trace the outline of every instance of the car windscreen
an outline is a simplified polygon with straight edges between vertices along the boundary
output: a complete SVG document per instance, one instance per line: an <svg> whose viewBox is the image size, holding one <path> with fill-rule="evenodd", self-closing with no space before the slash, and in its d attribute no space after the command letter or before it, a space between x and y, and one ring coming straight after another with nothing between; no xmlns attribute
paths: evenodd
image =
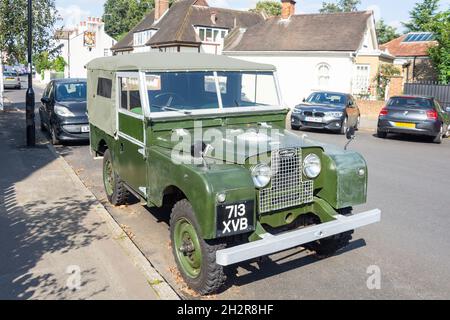
<svg viewBox="0 0 450 320"><path fill-rule="evenodd" d="M16 75L10 72L5 72L3 73L4 77L12 77L16 76Z"/></svg>
<svg viewBox="0 0 450 320"><path fill-rule="evenodd" d="M347 99L346 95L334 93L324 92L318 92L311 94L306 101L309 103L319 104L330 105L344 105L347 103Z"/></svg>
<svg viewBox="0 0 450 320"><path fill-rule="evenodd" d="M58 83L56 86L56 95L55 97L56 101L82 101L86 100L87 94L86 82L75 82L73 83Z"/></svg>
<svg viewBox="0 0 450 320"><path fill-rule="evenodd" d="M432 103L431 99L424 98L410 97L395 97L390 99L387 106L390 107L406 107L423 109L427 109L432 108Z"/></svg>
<svg viewBox="0 0 450 320"><path fill-rule="evenodd" d="M170 72L166 73L155 73L147 74L146 79L146 84L151 108L151 112L157 112L170 111L173 109L188 110L207 109L218 108L218 101L216 91L214 85L214 74L211 72Z"/></svg>
<svg viewBox="0 0 450 320"><path fill-rule="evenodd" d="M146 75L146 84L151 108L151 112L173 111L175 110L194 110L219 109L219 103L216 83L220 89L221 98L224 108L269 105L278 105L278 97L273 73L243 72L217 72L217 78L214 72L167 72L163 73L150 73Z"/></svg>

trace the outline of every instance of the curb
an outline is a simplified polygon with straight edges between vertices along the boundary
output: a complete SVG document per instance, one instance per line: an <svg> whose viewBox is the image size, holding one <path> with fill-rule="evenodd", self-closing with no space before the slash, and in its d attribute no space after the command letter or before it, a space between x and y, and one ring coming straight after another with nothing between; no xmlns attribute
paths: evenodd
<svg viewBox="0 0 450 320"><path fill-rule="evenodd" d="M131 259L136 267L144 274L147 279L147 281L158 297L163 300L180 300L180 297L157 271L124 231L90 190L86 187L82 181L63 157L60 156L52 145L47 143L47 147L70 177L72 181L86 192L92 199L95 204L93 208L107 224L112 234L112 238L119 243L126 253Z"/></svg>

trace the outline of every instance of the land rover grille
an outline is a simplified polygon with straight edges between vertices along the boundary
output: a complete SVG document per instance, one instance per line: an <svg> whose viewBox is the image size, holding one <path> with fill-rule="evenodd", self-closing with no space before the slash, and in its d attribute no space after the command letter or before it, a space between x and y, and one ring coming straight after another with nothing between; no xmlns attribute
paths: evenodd
<svg viewBox="0 0 450 320"><path fill-rule="evenodd" d="M302 174L302 149L282 149L272 152L271 157L271 161L272 177L271 182L268 187L264 188L259 191L259 213L265 213L292 207L311 202L313 201L313 180L303 181Z"/></svg>

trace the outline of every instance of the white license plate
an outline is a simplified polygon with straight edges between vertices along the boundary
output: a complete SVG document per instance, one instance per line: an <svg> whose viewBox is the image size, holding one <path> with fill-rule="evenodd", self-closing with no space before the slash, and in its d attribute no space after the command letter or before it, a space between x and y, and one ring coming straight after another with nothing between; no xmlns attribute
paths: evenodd
<svg viewBox="0 0 450 320"><path fill-rule="evenodd" d="M86 133L90 132L90 127L88 126L81 126L81 131L82 133Z"/></svg>
<svg viewBox="0 0 450 320"><path fill-rule="evenodd" d="M319 117L305 117L305 121L309 122L322 123L323 119Z"/></svg>

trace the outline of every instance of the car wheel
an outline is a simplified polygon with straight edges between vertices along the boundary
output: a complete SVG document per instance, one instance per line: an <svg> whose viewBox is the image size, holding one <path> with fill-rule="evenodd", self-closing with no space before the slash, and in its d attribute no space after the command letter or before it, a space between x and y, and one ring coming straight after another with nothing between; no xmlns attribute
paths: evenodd
<svg viewBox="0 0 450 320"><path fill-rule="evenodd" d="M348 128L348 119L346 116L341 125L341 128L340 133L342 134L346 134L346 132Z"/></svg>
<svg viewBox="0 0 450 320"><path fill-rule="evenodd" d="M300 128L300 126L296 125L291 125L291 129L294 130L299 130Z"/></svg>
<svg viewBox="0 0 450 320"><path fill-rule="evenodd" d="M184 199L176 203L172 210L170 222L170 230L173 254L182 277L188 286L199 294L204 295L211 294L218 291L221 286L225 283L226 277L223 267L216 263L216 252L221 249L225 248L225 244L213 241L205 241L199 234L199 227L197 223L193 209L188 200Z"/></svg>
<svg viewBox="0 0 450 320"><path fill-rule="evenodd" d="M387 132L382 132L384 131L377 130L377 136L380 138L385 139L387 136Z"/></svg>
<svg viewBox="0 0 450 320"><path fill-rule="evenodd" d="M127 204L130 196L130 192L128 190L125 186L123 182L117 174L114 169L112 158L110 151L107 149L104 154L103 159L103 180L104 186L108 201L115 206L118 206Z"/></svg>
<svg viewBox="0 0 450 320"><path fill-rule="evenodd" d="M55 127L53 126L52 125L50 129L51 141L52 145L58 145L60 144L60 140L58 138Z"/></svg>
<svg viewBox="0 0 450 320"><path fill-rule="evenodd" d="M317 257L321 259L329 257L333 255L338 251L344 248L348 245L352 238L353 230L351 230L346 232L322 239L307 244L306 243L304 247L310 251L314 251ZM353 209L350 207L348 208L341 209L337 212L341 215L348 216L352 214Z"/></svg>
<svg viewBox="0 0 450 320"><path fill-rule="evenodd" d="M443 140L444 134L444 127L442 124L439 132L437 136L433 138L433 142L437 144L441 144Z"/></svg>

